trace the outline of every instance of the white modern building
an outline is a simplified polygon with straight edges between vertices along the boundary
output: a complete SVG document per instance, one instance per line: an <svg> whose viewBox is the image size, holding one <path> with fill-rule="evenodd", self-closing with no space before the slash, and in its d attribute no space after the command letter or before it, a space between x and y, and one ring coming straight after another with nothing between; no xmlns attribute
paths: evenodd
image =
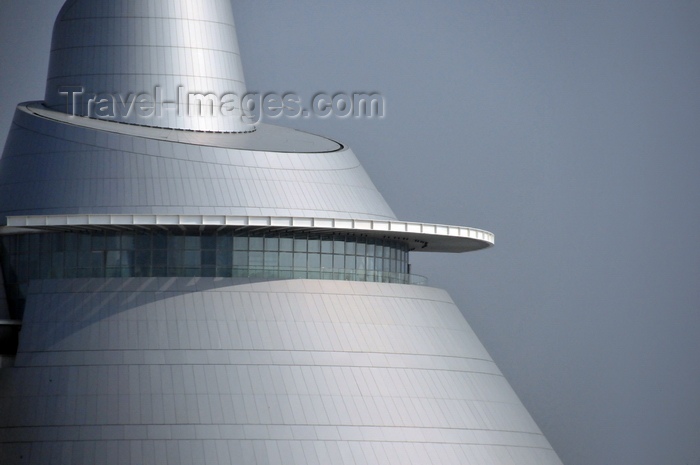
<svg viewBox="0 0 700 465"><path fill-rule="evenodd" d="M243 96L245 88L230 0L68 0L56 20L45 100L19 104L0 164L0 236L3 284L0 299L0 464L5 465L189 465L193 464L290 465L545 465L562 463L450 298L410 272L410 253L475 251L493 245L493 234L468 227L413 223L397 219L348 147L330 139L279 127L248 122L239 107L204 115L197 104L176 99L178 92Z"/></svg>

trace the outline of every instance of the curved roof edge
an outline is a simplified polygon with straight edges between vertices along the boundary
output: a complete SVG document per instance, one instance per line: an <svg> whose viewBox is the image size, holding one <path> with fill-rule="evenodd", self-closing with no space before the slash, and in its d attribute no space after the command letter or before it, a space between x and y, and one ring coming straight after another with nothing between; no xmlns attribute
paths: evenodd
<svg viewBox="0 0 700 465"><path fill-rule="evenodd" d="M16 110L22 113L55 122L89 130L103 131L126 136L137 137L176 143L242 150L287 153L331 153L349 149L346 145L326 137L287 127L263 123L257 123L252 131L234 133L187 129L167 128L134 124L118 121L67 114L47 107L41 101L29 101L18 104Z"/></svg>
<svg viewBox="0 0 700 465"><path fill-rule="evenodd" d="M6 227L0 228L0 234L17 233L28 229L43 230L75 230L95 228L131 229L135 227L188 228L201 228L233 229L246 228L284 230L294 230L323 233L346 233L381 238L390 238L407 241L413 251L458 253L484 249L495 245L494 233L470 227L384 220L259 216L187 215L107 215L64 215L8 216Z"/></svg>

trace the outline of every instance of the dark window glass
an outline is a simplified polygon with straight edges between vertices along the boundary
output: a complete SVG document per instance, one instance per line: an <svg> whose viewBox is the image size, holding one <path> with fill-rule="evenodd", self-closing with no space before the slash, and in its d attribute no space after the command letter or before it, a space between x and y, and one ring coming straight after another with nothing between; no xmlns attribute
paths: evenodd
<svg viewBox="0 0 700 465"><path fill-rule="evenodd" d="M207 236L202 236L200 240L201 240L201 248L205 250L215 250L217 245L216 237L214 236L209 235Z"/></svg>
<svg viewBox="0 0 700 465"><path fill-rule="evenodd" d="M152 255L153 259L153 266L156 267L166 267L167 265L167 251L163 250L154 250Z"/></svg>
<svg viewBox="0 0 700 465"><path fill-rule="evenodd" d="M167 249L168 247L168 236L164 233L159 232L157 233L156 233L152 236L153 246L154 249Z"/></svg>
<svg viewBox="0 0 700 465"><path fill-rule="evenodd" d="M120 236L115 233L109 233L105 235L104 242L104 248L107 250L116 250L120 248Z"/></svg>
<svg viewBox="0 0 700 465"><path fill-rule="evenodd" d="M222 267L228 267L232 266L232 252L230 248L228 249L218 249L216 252L216 262L217 266Z"/></svg>
<svg viewBox="0 0 700 465"><path fill-rule="evenodd" d="M129 234L126 234L121 237L121 248L125 250L134 250L135 248L135 239L133 235Z"/></svg>
<svg viewBox="0 0 700 465"><path fill-rule="evenodd" d="M184 267L199 267L201 264L201 252L197 250L186 250L184 253Z"/></svg>
<svg viewBox="0 0 700 465"><path fill-rule="evenodd" d="M119 250L111 250L106 252L106 267L117 267L121 266L121 254Z"/></svg>
<svg viewBox="0 0 700 465"><path fill-rule="evenodd" d="M92 238L92 250L104 250L105 246L105 237L101 234L95 234Z"/></svg>
<svg viewBox="0 0 700 465"><path fill-rule="evenodd" d="M216 245L217 250L232 250L233 244L233 238L230 236L226 235L222 236L223 235L220 235L216 237L217 244Z"/></svg>
<svg viewBox="0 0 700 465"><path fill-rule="evenodd" d="M198 236L187 236L183 239L185 239L185 249L190 250L201 250L202 247L200 237Z"/></svg>
<svg viewBox="0 0 700 465"><path fill-rule="evenodd" d="M214 267L216 264L216 250L203 250L201 253L201 262L203 267Z"/></svg>
<svg viewBox="0 0 700 465"><path fill-rule="evenodd" d="M76 234L72 233L66 233L65 236L65 250L68 251L73 251L77 250L78 246L78 237Z"/></svg>
<svg viewBox="0 0 700 465"><path fill-rule="evenodd" d="M41 234L32 234L30 235L29 236L29 247L30 251L35 252L39 250L40 250L40 238Z"/></svg>
<svg viewBox="0 0 700 465"><path fill-rule="evenodd" d="M151 235L147 233L145 234L138 234L134 236L134 243L135 249L140 250L145 250L151 248Z"/></svg>
<svg viewBox="0 0 700 465"><path fill-rule="evenodd" d="M70 251L65 253L65 264L66 268L77 268L78 264L77 263L78 254L74 251Z"/></svg>
<svg viewBox="0 0 700 465"><path fill-rule="evenodd" d="M171 250L185 250L185 237L181 236L172 236L168 238L168 249Z"/></svg>

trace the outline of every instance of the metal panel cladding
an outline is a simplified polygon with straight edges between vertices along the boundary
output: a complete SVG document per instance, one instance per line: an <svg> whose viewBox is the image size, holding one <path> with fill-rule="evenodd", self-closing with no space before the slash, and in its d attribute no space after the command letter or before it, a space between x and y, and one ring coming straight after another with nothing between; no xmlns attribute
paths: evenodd
<svg viewBox="0 0 700 465"><path fill-rule="evenodd" d="M107 117L115 121L167 128L225 132L245 132L254 130L254 126L243 121L239 104L236 111L229 110L225 117L217 113L222 108L214 108L214 114L201 107L201 101L193 96L211 96L231 102L236 95L240 100L246 92L231 4L228 0L171 1L143 0L114 1L110 0L77 0L66 3L55 22L45 100L48 107L74 115ZM138 111L139 96L165 104L161 111ZM116 108L99 107L106 99L113 99Z"/></svg>

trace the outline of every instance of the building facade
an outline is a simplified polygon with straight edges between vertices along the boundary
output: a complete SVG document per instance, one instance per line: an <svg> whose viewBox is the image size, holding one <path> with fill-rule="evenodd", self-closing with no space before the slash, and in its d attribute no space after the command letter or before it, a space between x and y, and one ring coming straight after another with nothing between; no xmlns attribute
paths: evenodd
<svg viewBox="0 0 700 465"><path fill-rule="evenodd" d="M3 290L0 312L3 357L0 376L0 464L182 464L307 464L330 465L560 464L559 459L448 295L410 272L409 257L412 253L475 251L493 245L493 234L473 228L408 222L397 219L347 145L282 127L250 123L240 105L227 105L225 114L202 111L203 103L176 98L183 95L245 95L245 87L230 0L68 0L56 19L45 100L19 104L0 164L0 232Z"/></svg>

